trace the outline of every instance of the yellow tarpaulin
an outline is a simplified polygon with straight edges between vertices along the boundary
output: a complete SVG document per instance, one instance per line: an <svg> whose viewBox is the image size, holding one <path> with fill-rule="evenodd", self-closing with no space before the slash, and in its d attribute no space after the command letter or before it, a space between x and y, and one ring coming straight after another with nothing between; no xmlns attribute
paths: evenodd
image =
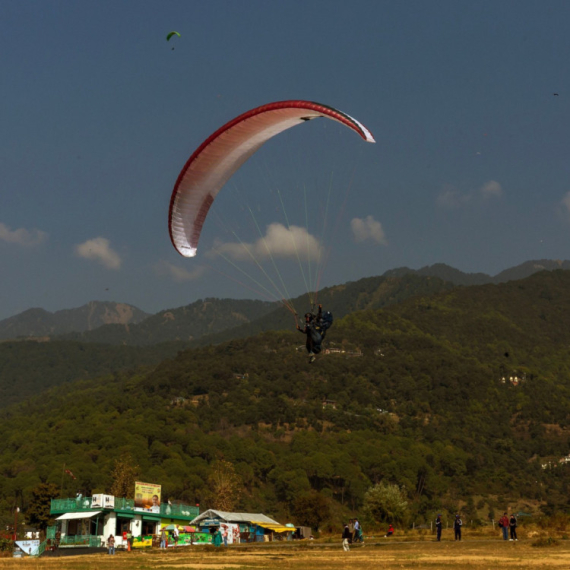
<svg viewBox="0 0 570 570"><path fill-rule="evenodd" d="M295 529L281 525L277 524L257 522L258 521L251 521L251 524L254 524L272 531L280 533L281 532L293 532Z"/></svg>

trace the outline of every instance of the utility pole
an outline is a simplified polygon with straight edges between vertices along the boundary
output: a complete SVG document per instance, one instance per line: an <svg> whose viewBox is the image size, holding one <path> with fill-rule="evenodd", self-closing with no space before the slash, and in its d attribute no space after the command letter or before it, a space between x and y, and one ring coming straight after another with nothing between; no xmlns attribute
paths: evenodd
<svg viewBox="0 0 570 570"><path fill-rule="evenodd" d="M16 507L15 510L15 517L14 530L13 541L15 542L17 539L17 531L18 517L19 507Z"/></svg>

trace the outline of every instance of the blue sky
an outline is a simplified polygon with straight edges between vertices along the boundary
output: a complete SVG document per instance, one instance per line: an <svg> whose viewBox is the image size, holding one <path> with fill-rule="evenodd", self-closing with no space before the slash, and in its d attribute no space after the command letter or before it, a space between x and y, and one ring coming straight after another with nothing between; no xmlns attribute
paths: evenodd
<svg viewBox="0 0 570 570"><path fill-rule="evenodd" d="M149 312L182 306L204 297L264 298L251 264L243 261L239 270L212 255L212 248L238 239L251 244L273 224L302 226L329 253L319 286L343 283L405 265L416 268L441 261L464 271L494 273L530 259L567 259L570 230L569 136L570 102L570 3L563 1L301 1L36 1L0 2L0 64L3 77L0 156L0 320L35 306L52 311L79 306L91 300L127 302ZM167 226L168 203L178 173L195 148L226 121L258 105L289 98L323 102L356 117L373 132L378 144L366 144L346 128L324 119L296 127L267 143L220 193L204 228L197 258L185 260L171 246ZM304 276L294 261L279 257L276 261L290 296L304 293ZM182 35L166 42L166 34L173 29Z"/></svg>

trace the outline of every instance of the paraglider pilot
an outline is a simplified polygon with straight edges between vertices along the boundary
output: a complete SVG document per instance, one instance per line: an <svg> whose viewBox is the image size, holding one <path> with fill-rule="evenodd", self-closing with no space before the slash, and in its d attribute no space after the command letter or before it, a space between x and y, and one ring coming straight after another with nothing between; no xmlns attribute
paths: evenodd
<svg viewBox="0 0 570 570"><path fill-rule="evenodd" d="M329 312L325 313L326 319L323 318L322 305L319 305L317 315L310 313L305 313L305 323L302 329L298 324L296 329L306 335L306 348L309 355L309 364L315 361L315 355L321 352L321 345L326 335L326 331L332 323L332 316Z"/></svg>

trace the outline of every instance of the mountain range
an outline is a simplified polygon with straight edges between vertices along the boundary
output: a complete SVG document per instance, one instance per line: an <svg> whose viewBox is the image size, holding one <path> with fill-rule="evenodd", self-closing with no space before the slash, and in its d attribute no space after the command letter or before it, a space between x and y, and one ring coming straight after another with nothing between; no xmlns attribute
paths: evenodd
<svg viewBox="0 0 570 570"><path fill-rule="evenodd" d="M184 307L162 311L152 316L128 304L94 301L76 309L68 309L51 313L39 308L30 309L0 322L0 340L27 338L54 339L139 346L150 345L163 342L178 341L198 343L219 342L236 336L243 337L265 330L274 330L291 327L292 319L290 314L278 304L260 301L221 299L211 298L197 301ZM533 260L503 271L494 276L481 273L466 273L441 263L414 270L406 267L397 268L386 272L382 275L324 289L319 294L319 300L338 318L353 311L371 308L380 308L403 300L411 296L431 293L454 286L480 285L522 279L542 270L570 269L570 261ZM292 301L301 314L312 307L305 295ZM431 282L410 279L412 276L436 278Z"/></svg>
<svg viewBox="0 0 570 570"><path fill-rule="evenodd" d="M46 338L73 332L91 331L105 325L114 324L127 325L140 323L151 315L131 305L123 303L92 301L78 308L60 310L52 313L40 308L32 308L16 315L0 321L0 340L22 337L31 337Z"/></svg>

